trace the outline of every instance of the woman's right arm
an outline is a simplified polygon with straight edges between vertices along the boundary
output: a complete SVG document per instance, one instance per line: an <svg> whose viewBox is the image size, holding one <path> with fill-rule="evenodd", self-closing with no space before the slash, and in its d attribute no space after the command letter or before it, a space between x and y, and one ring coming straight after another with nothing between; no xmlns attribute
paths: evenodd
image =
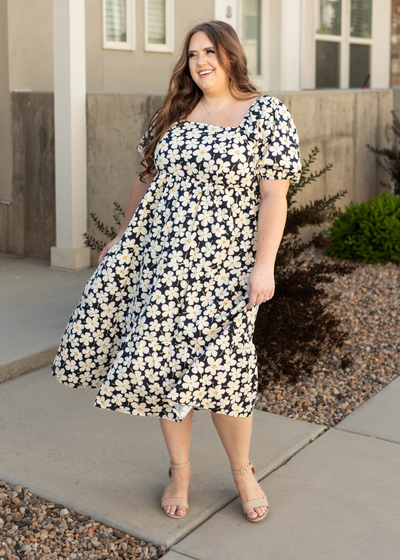
<svg viewBox="0 0 400 560"><path fill-rule="evenodd" d="M119 230L115 238L104 247L99 257L98 261L99 265L106 254L121 238L125 230L129 224L139 204L146 192L154 176L147 175L143 178L145 182L142 182L138 176L134 183L125 214Z"/></svg>

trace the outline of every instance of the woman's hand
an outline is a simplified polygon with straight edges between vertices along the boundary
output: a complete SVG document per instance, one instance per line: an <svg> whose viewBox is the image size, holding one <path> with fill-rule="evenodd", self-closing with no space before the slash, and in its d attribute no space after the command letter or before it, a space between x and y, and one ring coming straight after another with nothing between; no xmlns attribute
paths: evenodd
<svg viewBox="0 0 400 560"><path fill-rule="evenodd" d="M249 302L245 309L251 309L255 304L258 305L262 303L264 299L273 297L275 288L274 273L273 267L269 266L261 265L256 262L254 265L248 278L247 290L249 297Z"/></svg>
<svg viewBox="0 0 400 560"><path fill-rule="evenodd" d="M100 264L100 263L109 250L117 243L118 243L121 238L121 236L118 236L118 235L104 247L100 255L98 260L98 264Z"/></svg>

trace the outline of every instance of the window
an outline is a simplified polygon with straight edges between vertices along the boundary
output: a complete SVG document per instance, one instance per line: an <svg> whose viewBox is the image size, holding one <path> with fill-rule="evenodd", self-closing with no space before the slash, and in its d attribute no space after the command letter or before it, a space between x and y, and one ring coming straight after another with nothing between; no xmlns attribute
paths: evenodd
<svg viewBox="0 0 400 560"><path fill-rule="evenodd" d="M242 0L242 25L241 42L246 54L249 73L249 75L256 76L261 75L261 0Z"/></svg>
<svg viewBox="0 0 400 560"><path fill-rule="evenodd" d="M174 20L174 0L145 0L145 50L156 52L173 52Z"/></svg>
<svg viewBox="0 0 400 560"><path fill-rule="evenodd" d="M318 0L318 9L316 39L316 88L340 88L340 54L342 38L342 0Z"/></svg>
<svg viewBox="0 0 400 560"><path fill-rule="evenodd" d="M322 34L340 36L341 34L341 11L342 9L341 0L320 0L319 2L318 23L317 34Z"/></svg>
<svg viewBox="0 0 400 560"><path fill-rule="evenodd" d="M350 38L350 64L349 87L362 87L367 81L369 86L371 47L372 23L372 0L351 0Z"/></svg>
<svg viewBox="0 0 400 560"><path fill-rule="evenodd" d="M316 47L315 83L317 88L360 88L364 85L369 88L370 66L372 39L372 0L316 0L316 31L315 35Z"/></svg>
<svg viewBox="0 0 400 560"><path fill-rule="evenodd" d="M134 50L136 46L135 43L135 23L134 19L135 13L135 0L103 0L103 48L107 49L128 50Z"/></svg>
<svg viewBox="0 0 400 560"><path fill-rule="evenodd" d="M350 80L349 87L352 88L362 87L367 78L370 74L370 48L368 45L352 44L350 46Z"/></svg>
<svg viewBox="0 0 400 560"><path fill-rule="evenodd" d="M252 78L256 77L260 78L262 73L261 68L262 63L261 54L263 46L261 43L262 15L268 11L262 9L262 5L267 0L214 0L214 19L224 21L232 26L236 31L246 55L247 61L248 73Z"/></svg>
<svg viewBox="0 0 400 560"><path fill-rule="evenodd" d="M317 41L316 46L316 88L338 88L340 82L339 69L340 47L340 43L328 41Z"/></svg>

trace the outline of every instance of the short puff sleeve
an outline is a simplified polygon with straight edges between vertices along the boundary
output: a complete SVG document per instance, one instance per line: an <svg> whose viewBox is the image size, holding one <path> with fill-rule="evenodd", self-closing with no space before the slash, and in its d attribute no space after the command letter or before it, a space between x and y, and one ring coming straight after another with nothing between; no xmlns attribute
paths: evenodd
<svg viewBox="0 0 400 560"><path fill-rule="evenodd" d="M302 167L300 156L299 138L295 124L291 115L285 104L276 98L270 97L271 102L270 106L264 108L259 124L259 131L262 139L259 151L259 160L257 172L260 179L271 179L284 180L288 179L292 183L297 183L300 179Z"/></svg>

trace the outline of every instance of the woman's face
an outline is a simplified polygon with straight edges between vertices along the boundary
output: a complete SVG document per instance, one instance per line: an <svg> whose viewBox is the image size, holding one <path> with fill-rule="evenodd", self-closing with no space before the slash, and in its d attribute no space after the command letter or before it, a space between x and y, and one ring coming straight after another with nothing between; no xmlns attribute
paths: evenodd
<svg viewBox="0 0 400 560"><path fill-rule="evenodd" d="M197 32L191 37L188 50L189 68L193 81L205 92L215 92L220 91L228 87L228 75L219 63L216 55L214 46L205 32Z"/></svg>

